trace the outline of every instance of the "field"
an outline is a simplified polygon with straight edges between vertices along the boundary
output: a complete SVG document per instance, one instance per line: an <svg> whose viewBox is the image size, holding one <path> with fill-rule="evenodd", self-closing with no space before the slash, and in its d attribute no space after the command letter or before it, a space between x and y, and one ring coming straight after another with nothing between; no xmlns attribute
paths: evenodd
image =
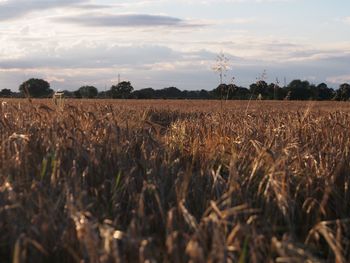
<svg viewBox="0 0 350 263"><path fill-rule="evenodd" d="M170 101L66 100L63 107L56 107L51 100L8 100L0 103L0 262L255 262L350 262L350 103L343 102L201 101Z"/></svg>

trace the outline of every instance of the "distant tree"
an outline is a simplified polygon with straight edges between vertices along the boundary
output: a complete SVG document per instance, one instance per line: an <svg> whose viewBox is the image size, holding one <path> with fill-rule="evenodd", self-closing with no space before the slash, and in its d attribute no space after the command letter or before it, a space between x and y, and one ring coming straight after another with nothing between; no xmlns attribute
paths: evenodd
<svg viewBox="0 0 350 263"><path fill-rule="evenodd" d="M286 97L288 92L286 88L283 88L278 85L279 84L274 84L273 97L273 99L278 100L282 100Z"/></svg>
<svg viewBox="0 0 350 263"><path fill-rule="evenodd" d="M12 91L9 89L2 89L0 92L0 97L6 97L7 98L12 96Z"/></svg>
<svg viewBox="0 0 350 263"><path fill-rule="evenodd" d="M80 87L77 91L79 93L79 97L84 98L94 98L98 95L98 91L96 87L92 86L84 86Z"/></svg>
<svg viewBox="0 0 350 263"><path fill-rule="evenodd" d="M240 87L234 84L221 84L215 89L209 93L213 95L208 98L216 97L214 98L221 99L227 99L231 100L233 99L238 100L242 100L249 99L251 93L248 89L244 87Z"/></svg>
<svg viewBox="0 0 350 263"><path fill-rule="evenodd" d="M79 90L75 90L74 92L73 90L73 97L76 98L82 98L81 94L80 94Z"/></svg>
<svg viewBox="0 0 350 263"><path fill-rule="evenodd" d="M334 90L328 87L327 84L323 83L320 84L316 86L312 85L310 86L311 90L312 98L316 100L329 100L333 98L335 94Z"/></svg>
<svg viewBox="0 0 350 263"><path fill-rule="evenodd" d="M211 93L206 90L202 89L203 90L186 90L182 91L182 98L185 99L208 99L213 98L211 94Z"/></svg>
<svg viewBox="0 0 350 263"><path fill-rule="evenodd" d="M160 90L159 89L160 95L163 98L177 99L182 98L182 91L175 87L166 87L168 88L164 88Z"/></svg>
<svg viewBox="0 0 350 263"><path fill-rule="evenodd" d="M155 90L152 88L147 88L143 89L137 90L132 93L132 97L136 99L151 99L155 98Z"/></svg>
<svg viewBox="0 0 350 263"><path fill-rule="evenodd" d="M199 91L188 90L184 90L183 92L182 90L182 98L185 99L198 99L199 97Z"/></svg>
<svg viewBox="0 0 350 263"><path fill-rule="evenodd" d="M254 96L258 96L260 94L265 99L267 99L269 96L269 87L267 83L263 80L258 80L257 82L250 85L250 91Z"/></svg>
<svg viewBox="0 0 350 263"><path fill-rule="evenodd" d="M234 99L243 100L249 99L251 95L250 91L247 88L243 87L239 87L237 86L234 93L233 97Z"/></svg>
<svg viewBox="0 0 350 263"><path fill-rule="evenodd" d="M221 84L216 88L212 91L212 92L217 99L231 99L231 97L234 91L235 86L233 84L227 85L229 84Z"/></svg>
<svg viewBox="0 0 350 263"><path fill-rule="evenodd" d="M335 99L340 100L344 100L342 101L349 100L350 98L350 84L346 83L342 84L341 84L339 88L336 92L336 94Z"/></svg>
<svg viewBox="0 0 350 263"><path fill-rule="evenodd" d="M198 98L201 99L209 99L211 98L211 94L206 90L202 89L198 92Z"/></svg>
<svg viewBox="0 0 350 263"><path fill-rule="evenodd" d="M275 99L276 95L276 84L274 83L270 83L267 87L265 91L266 93L264 100L265 99L271 100Z"/></svg>
<svg viewBox="0 0 350 263"><path fill-rule="evenodd" d="M75 92L73 91L64 90L62 91L64 95L64 98L74 98L75 96Z"/></svg>
<svg viewBox="0 0 350 263"><path fill-rule="evenodd" d="M287 90L289 93L290 91L290 99L293 100L306 100L310 99L312 94L311 93L310 84L308 81L294 80L288 85Z"/></svg>
<svg viewBox="0 0 350 263"><path fill-rule="evenodd" d="M231 100L233 99L238 100L242 100L249 99L251 94L249 90L247 88L243 87L236 86L235 84L221 84L216 88L209 93L209 98L223 99L227 99Z"/></svg>
<svg viewBox="0 0 350 263"><path fill-rule="evenodd" d="M111 97L114 98L120 98L125 99L130 97L131 93L133 90L133 88L130 82L128 81L123 81L116 85L113 85L110 90Z"/></svg>
<svg viewBox="0 0 350 263"><path fill-rule="evenodd" d="M32 78L22 83L19 87L19 91L23 94L28 95L35 98L42 98L51 96L53 94L53 90L51 89L50 88L50 84L46 81L42 79L41 79Z"/></svg>
<svg viewBox="0 0 350 263"><path fill-rule="evenodd" d="M98 93L97 98L102 98L100 99L105 98L110 98L111 97L110 94L110 90L106 91L102 91Z"/></svg>

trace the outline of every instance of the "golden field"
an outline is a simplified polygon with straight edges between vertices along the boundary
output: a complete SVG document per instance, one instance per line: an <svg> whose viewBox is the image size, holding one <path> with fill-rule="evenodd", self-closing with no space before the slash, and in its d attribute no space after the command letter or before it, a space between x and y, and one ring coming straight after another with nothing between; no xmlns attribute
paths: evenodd
<svg viewBox="0 0 350 263"><path fill-rule="evenodd" d="M0 262L271 262L350 262L350 102L235 101L155 100L151 101L117 100L65 100L59 108L50 100L0 100Z"/></svg>

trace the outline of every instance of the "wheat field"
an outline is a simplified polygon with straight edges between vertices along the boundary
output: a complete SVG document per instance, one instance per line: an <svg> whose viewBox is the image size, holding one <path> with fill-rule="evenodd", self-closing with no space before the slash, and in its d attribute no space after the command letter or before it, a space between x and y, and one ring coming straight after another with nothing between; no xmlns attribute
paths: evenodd
<svg viewBox="0 0 350 263"><path fill-rule="evenodd" d="M250 262L350 262L350 104L346 102L232 101L180 101L162 100L148 101L116 100L67 100L59 107L50 100L7 100L0 103L0 262Z"/></svg>

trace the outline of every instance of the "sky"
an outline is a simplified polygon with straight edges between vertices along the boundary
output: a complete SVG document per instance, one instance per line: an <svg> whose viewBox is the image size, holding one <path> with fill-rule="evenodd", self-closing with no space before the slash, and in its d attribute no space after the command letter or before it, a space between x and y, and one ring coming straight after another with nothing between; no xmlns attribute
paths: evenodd
<svg viewBox="0 0 350 263"><path fill-rule="evenodd" d="M350 82L350 0L145 0L114 1L108 0L0 0L0 90L7 87L17 92L19 84L30 78L42 78L49 81L54 90L75 90L84 85L93 85L102 91L117 83L119 73L121 80L130 80L135 89L151 87L158 89L171 86L184 90L214 89L219 83L219 76L212 69L216 62L217 55L223 53L229 58L230 66L223 81L227 83L233 82L237 85L247 86L258 79L266 69L268 82L276 82L276 78L282 85L296 78L306 80L316 84L324 82L334 88L345 82Z"/></svg>

